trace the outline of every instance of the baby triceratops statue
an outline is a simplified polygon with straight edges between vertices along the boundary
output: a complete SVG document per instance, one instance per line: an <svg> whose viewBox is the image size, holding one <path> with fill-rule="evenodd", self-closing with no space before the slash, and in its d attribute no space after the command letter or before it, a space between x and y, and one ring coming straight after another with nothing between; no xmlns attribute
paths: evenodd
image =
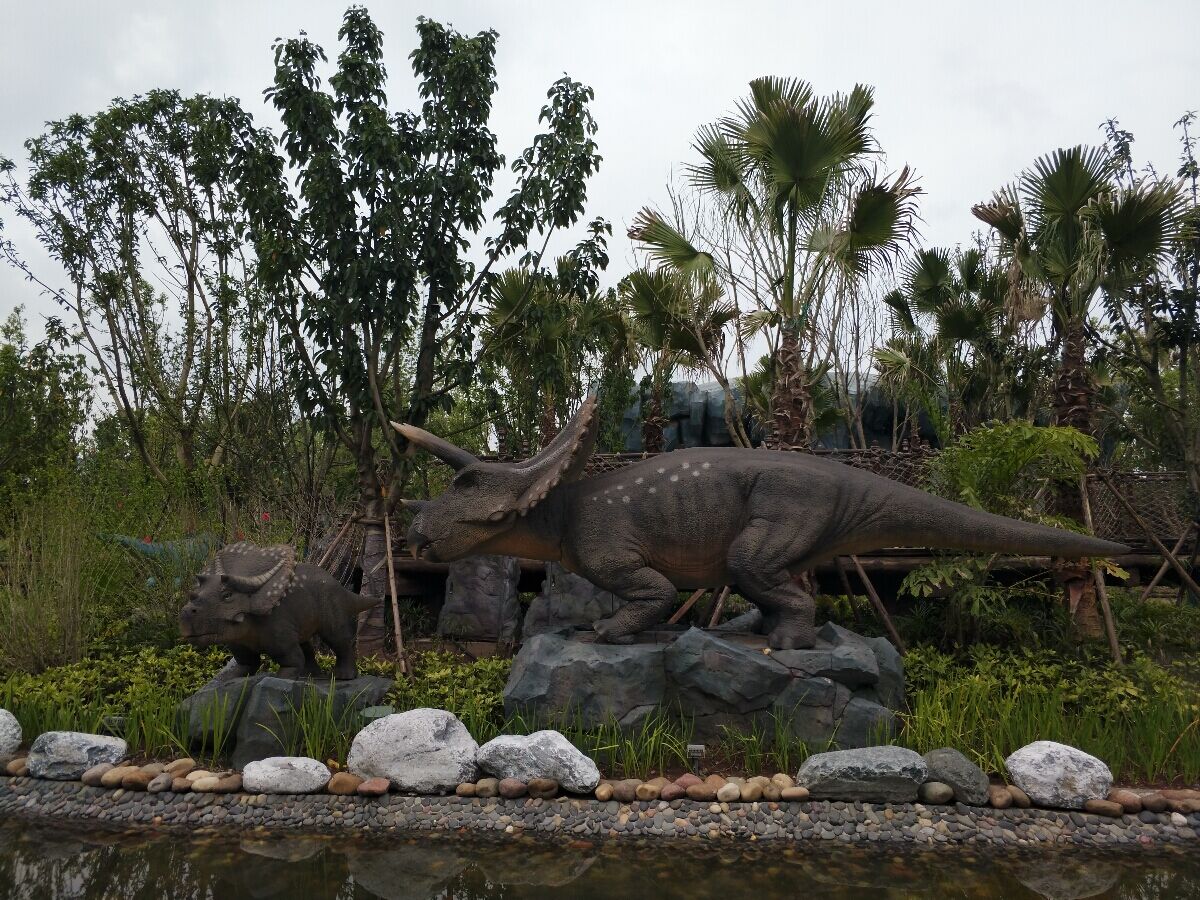
<svg viewBox="0 0 1200 900"><path fill-rule="evenodd" d="M314 565L295 562L295 550L286 544L263 548L243 541L221 549L197 578L179 618L183 638L196 646L224 645L231 650L237 664L233 676L251 675L259 669L263 653L280 665L279 677L292 678L319 675L311 638L318 635L337 655L333 676L342 681L356 678L355 645L357 614L379 602L378 598L358 595L347 590L326 571Z"/></svg>

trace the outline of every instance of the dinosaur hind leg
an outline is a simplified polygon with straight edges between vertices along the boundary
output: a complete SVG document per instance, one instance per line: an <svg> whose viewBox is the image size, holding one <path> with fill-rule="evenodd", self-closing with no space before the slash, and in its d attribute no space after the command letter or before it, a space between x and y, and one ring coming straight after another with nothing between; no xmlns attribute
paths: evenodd
<svg viewBox="0 0 1200 900"><path fill-rule="evenodd" d="M796 583L790 571L790 563L803 556L803 544L793 535L784 535L763 521L751 525L731 546L728 562L729 568L741 593L762 609L770 647L777 649L811 648L815 643L815 602L812 596Z"/></svg>
<svg viewBox="0 0 1200 900"><path fill-rule="evenodd" d="M678 597L677 588L664 576L650 568L644 567L635 570L619 582L600 585L628 602L613 615L595 622L593 627L601 639L610 643L629 642L634 635L661 622L668 616Z"/></svg>

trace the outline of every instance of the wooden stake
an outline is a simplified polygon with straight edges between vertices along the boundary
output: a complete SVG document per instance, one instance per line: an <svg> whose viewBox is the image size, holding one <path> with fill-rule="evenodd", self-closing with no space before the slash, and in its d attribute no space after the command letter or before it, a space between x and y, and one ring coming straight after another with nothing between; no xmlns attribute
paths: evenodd
<svg viewBox="0 0 1200 900"><path fill-rule="evenodd" d="M399 612L390 526L390 515L385 511L383 519L389 587L393 616L394 636L399 669L402 674L409 675L402 634Z"/></svg>
<svg viewBox="0 0 1200 900"><path fill-rule="evenodd" d="M1103 617L1111 655L1115 666L1122 667L1123 663L1114 620L1108 598L1104 574L1094 560L1091 568ZM1085 527L1095 537L1095 532L1087 486L1086 473L1080 479L1082 509Z"/></svg>
<svg viewBox="0 0 1200 900"><path fill-rule="evenodd" d="M901 638L867 574L856 556L851 554L850 559L871 601L877 615L880 619L891 640L902 657L906 652L906 648Z"/></svg>
<svg viewBox="0 0 1200 900"><path fill-rule="evenodd" d="M715 607L708 627L713 628L718 624L720 616L723 610L726 600L730 594L731 590L730 586L725 586L718 595Z"/></svg>
<svg viewBox="0 0 1200 900"><path fill-rule="evenodd" d="M1120 492L1107 474L1100 472L1100 476L1110 490L1164 557L1174 568L1181 579L1192 592L1200 596L1200 587L1179 560L1164 545Z"/></svg>
<svg viewBox="0 0 1200 900"><path fill-rule="evenodd" d="M1160 582L1170 568L1170 562L1164 559L1160 567L1139 597L1139 603L1145 603L1148 599L1150 594L1153 590ZM1192 531L1195 527L1196 523L1192 522L1188 526L1173 548L1172 553L1177 554L1179 553Z"/></svg>
<svg viewBox="0 0 1200 900"><path fill-rule="evenodd" d="M843 558L839 556L834 560L840 580L842 586L849 603L853 617L855 622L859 621L858 611L856 605L856 596L851 586L847 572L844 563Z"/></svg>
<svg viewBox="0 0 1200 900"><path fill-rule="evenodd" d="M693 593L677 611L668 620L667 624L677 624L689 610L704 594L708 592L709 588L701 588Z"/></svg>

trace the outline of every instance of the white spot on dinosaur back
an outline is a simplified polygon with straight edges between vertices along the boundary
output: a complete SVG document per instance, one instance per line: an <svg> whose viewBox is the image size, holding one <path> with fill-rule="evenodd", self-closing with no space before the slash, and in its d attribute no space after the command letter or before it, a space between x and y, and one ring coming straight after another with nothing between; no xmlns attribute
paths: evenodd
<svg viewBox="0 0 1200 900"><path fill-rule="evenodd" d="M652 486L648 489L648 493L650 494L654 494L657 492L657 488Z"/></svg>
<svg viewBox="0 0 1200 900"><path fill-rule="evenodd" d="M711 464L712 463L706 462L702 464L702 468L705 469L709 469L711 468Z"/></svg>
<svg viewBox="0 0 1200 900"><path fill-rule="evenodd" d="M676 474L672 474L669 479L672 482L676 482L679 480L679 476Z"/></svg>
<svg viewBox="0 0 1200 900"><path fill-rule="evenodd" d="M610 497L606 502L611 505L613 502L613 501Z"/></svg>
<svg viewBox="0 0 1200 900"><path fill-rule="evenodd" d="M684 461L681 465L682 470L683 469L687 469L690 467L690 463Z"/></svg>
<svg viewBox="0 0 1200 900"><path fill-rule="evenodd" d="M621 491L624 489L624 485L620 484L618 484L614 490Z"/></svg>
<svg viewBox="0 0 1200 900"><path fill-rule="evenodd" d="M691 473L693 477L697 477L702 473L698 470L693 470Z"/></svg>
<svg viewBox="0 0 1200 900"><path fill-rule="evenodd" d="M657 468L657 472L660 474L664 474L666 470L664 469L666 468L659 467L661 468Z"/></svg>
<svg viewBox="0 0 1200 900"><path fill-rule="evenodd" d="M643 477L639 477L635 480L635 484L641 484L645 481Z"/></svg>
<svg viewBox="0 0 1200 900"><path fill-rule="evenodd" d="M626 495L622 497L622 502L625 503L629 503L631 498L627 495Z"/></svg>

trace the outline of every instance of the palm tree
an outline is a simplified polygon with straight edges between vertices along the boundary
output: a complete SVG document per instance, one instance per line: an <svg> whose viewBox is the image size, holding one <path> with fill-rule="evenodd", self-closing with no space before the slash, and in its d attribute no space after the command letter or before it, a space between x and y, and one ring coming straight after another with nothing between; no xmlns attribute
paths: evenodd
<svg viewBox="0 0 1200 900"><path fill-rule="evenodd" d="M916 252L903 266L900 286L883 297L891 317L892 337L873 354L883 383L896 398L926 413L944 447L956 435L992 418L1009 419L1028 406L1029 371L1036 362L1037 352L1023 337L1025 323L1040 318L1044 307L1037 296L1015 295L1009 288L1007 274L978 247L960 251L932 248Z"/></svg>
<svg viewBox="0 0 1200 900"><path fill-rule="evenodd" d="M706 369L724 379L719 362L723 355L726 328L737 316L737 308L725 299L715 280L707 273L694 277L685 273L641 268L629 274L618 286L618 295L633 327L634 339L644 352L643 360L650 370L647 379L648 394L643 405L643 451L660 453L663 448L664 395L677 368L693 370ZM726 390L727 408L732 400L731 392Z"/></svg>
<svg viewBox="0 0 1200 900"><path fill-rule="evenodd" d="M913 236L916 194L913 173L906 167L893 177L882 174L877 164L878 148L868 125L874 100L871 89L858 84L849 94L818 98L809 83L798 79L760 78L750 83L750 96L739 103L736 113L700 130L694 143L702 161L688 168L690 181L701 197L714 203L713 219L736 235L736 248L720 235L705 235L668 222L660 213L644 208L630 232L656 264L684 273L710 272L725 284L731 298L748 297L758 308L743 320L748 333L769 328L776 362L772 399L772 439L782 445L809 446L813 435L812 387L817 363L812 328L818 305L852 289L873 269L888 265Z"/></svg>

